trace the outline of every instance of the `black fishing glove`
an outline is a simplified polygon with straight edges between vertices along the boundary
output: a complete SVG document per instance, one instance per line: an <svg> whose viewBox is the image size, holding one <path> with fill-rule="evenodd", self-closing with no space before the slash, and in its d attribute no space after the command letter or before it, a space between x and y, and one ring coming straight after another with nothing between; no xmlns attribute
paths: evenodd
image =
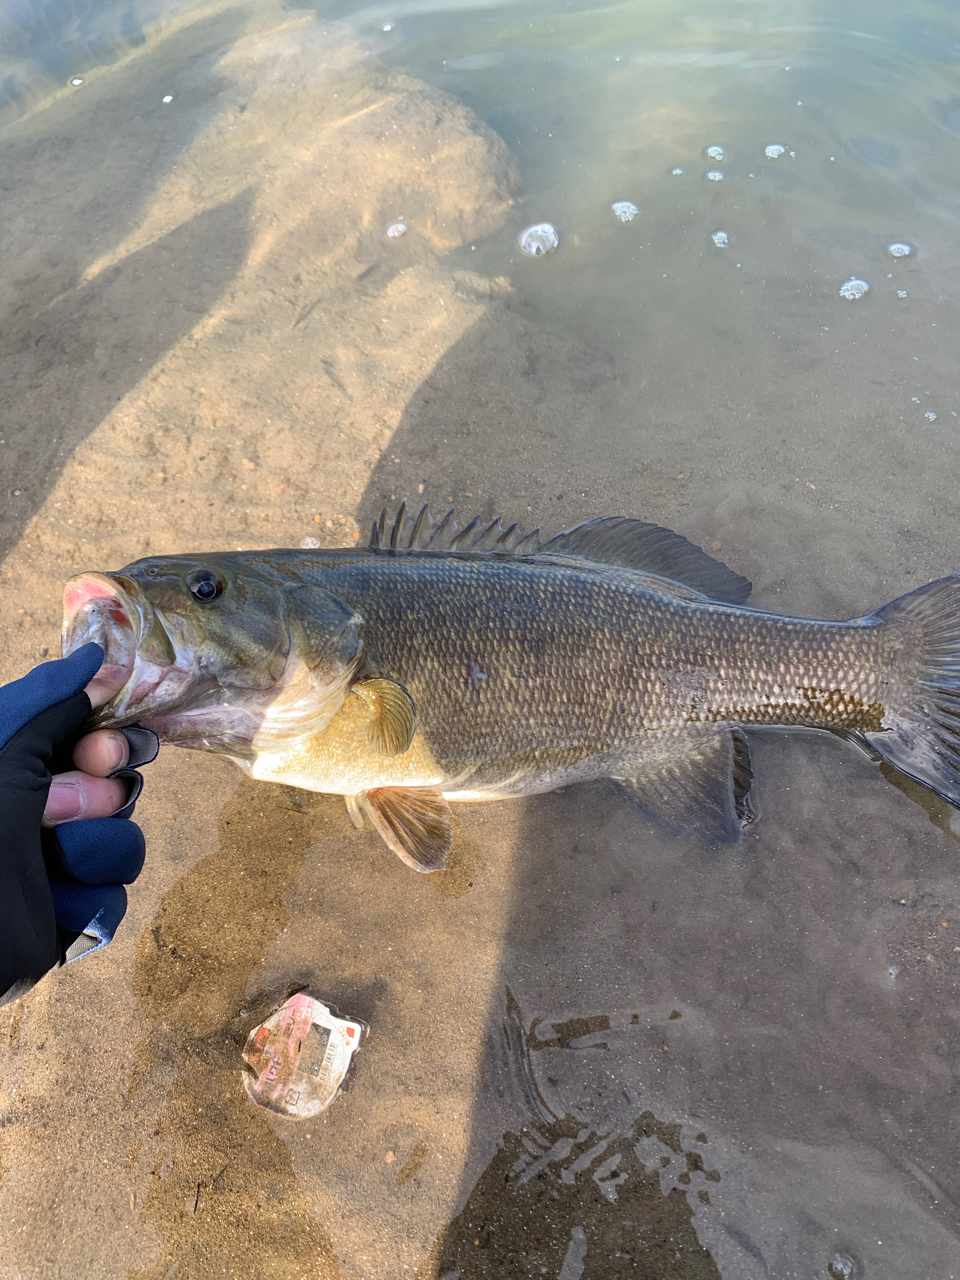
<svg viewBox="0 0 960 1280"><path fill-rule="evenodd" d="M128 797L122 808L105 817L94 816L42 826L53 776L73 769L72 753L92 706L84 689L103 663L103 652L97 644L87 644L65 659L40 665L23 678L0 688L0 1005L25 993L49 970L109 943L127 907L124 885L133 882L144 864L144 843L141 831L130 819L143 780L135 767L155 759L159 745L155 734L137 725L121 730L130 747L128 762L108 775L127 780Z"/></svg>

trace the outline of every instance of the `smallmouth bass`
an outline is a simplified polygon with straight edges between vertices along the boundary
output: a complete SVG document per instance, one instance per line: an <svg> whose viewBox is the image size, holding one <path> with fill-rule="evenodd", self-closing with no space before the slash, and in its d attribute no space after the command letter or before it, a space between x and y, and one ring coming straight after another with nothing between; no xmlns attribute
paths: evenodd
<svg viewBox="0 0 960 1280"><path fill-rule="evenodd" d="M578 781L613 778L644 811L669 828L717 844L736 842L755 816L750 801L752 770L746 728L802 726L839 733L960 808L960 574L932 582L864 617L841 623L785 617L746 606L751 584L678 534L622 517L587 521L548 540L478 518L462 530L450 513L438 524L425 507L414 520L402 506L392 527L382 515L366 550L285 550L144 558L117 572L80 574L64 588L64 653L95 640L125 684L90 720L101 728L143 722L166 742L229 756L253 777L344 796L355 823L371 822L391 849L418 871L441 869L453 842L449 802L490 800L547 791Z"/></svg>

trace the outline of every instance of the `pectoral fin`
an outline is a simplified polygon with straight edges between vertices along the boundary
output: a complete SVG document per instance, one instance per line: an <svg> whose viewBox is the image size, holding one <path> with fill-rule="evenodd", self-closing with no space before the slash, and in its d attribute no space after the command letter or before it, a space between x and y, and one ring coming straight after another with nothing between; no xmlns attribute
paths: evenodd
<svg viewBox="0 0 960 1280"><path fill-rule="evenodd" d="M687 748L664 749L630 777L616 778L619 784L641 808L662 825L679 834L694 836L713 846L739 842L743 831L755 818L749 795L753 777L749 745L741 730L724 728L698 740Z"/></svg>
<svg viewBox="0 0 960 1280"><path fill-rule="evenodd" d="M367 737L372 746L384 757L394 757L406 751L409 747L416 729L417 719L414 703L408 691L397 683L388 679L376 678L358 682L351 691L363 700L368 710Z"/></svg>
<svg viewBox="0 0 960 1280"><path fill-rule="evenodd" d="M449 805L439 790L432 788L376 788L356 796L358 809L368 817L387 845L409 866L419 872L442 870L452 846L452 825Z"/></svg>

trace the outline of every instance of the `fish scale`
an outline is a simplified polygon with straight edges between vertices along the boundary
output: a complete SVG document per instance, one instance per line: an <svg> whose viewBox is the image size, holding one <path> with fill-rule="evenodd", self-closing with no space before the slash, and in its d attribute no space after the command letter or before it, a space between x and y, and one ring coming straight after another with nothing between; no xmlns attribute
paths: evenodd
<svg viewBox="0 0 960 1280"><path fill-rule="evenodd" d="M509 764L515 752L586 747L599 751L626 745L648 730L681 733L689 723L750 723L756 725L796 725L865 731L877 727L877 704L894 668L895 639L875 625L800 622L710 603L674 605L632 584L629 575L547 564L431 559L355 561L317 565L318 580L366 618L365 639L374 665L401 681L415 698L421 728L435 754L454 772L482 756ZM471 702L464 706L467 661L477 664L488 678L473 683ZM685 707L674 686L688 676L702 705Z"/></svg>

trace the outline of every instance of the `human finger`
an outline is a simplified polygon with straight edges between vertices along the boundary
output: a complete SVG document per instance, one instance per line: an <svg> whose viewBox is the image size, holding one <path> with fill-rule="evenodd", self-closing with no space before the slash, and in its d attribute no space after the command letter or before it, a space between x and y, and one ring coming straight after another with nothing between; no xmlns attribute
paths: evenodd
<svg viewBox="0 0 960 1280"><path fill-rule="evenodd" d="M95 777L80 771L72 771L55 775L51 783L41 825L51 828L59 823L79 819L109 816L125 805L127 794L127 785L123 780Z"/></svg>
<svg viewBox="0 0 960 1280"><path fill-rule="evenodd" d="M91 707L95 709L105 704L123 687L129 675L129 671L126 667L105 661L91 681L85 687L85 691L90 699Z"/></svg>
<svg viewBox="0 0 960 1280"><path fill-rule="evenodd" d="M124 734L117 730L103 729L84 735L76 744L73 751L73 762L81 772L103 778L126 765L130 756L130 746Z"/></svg>

